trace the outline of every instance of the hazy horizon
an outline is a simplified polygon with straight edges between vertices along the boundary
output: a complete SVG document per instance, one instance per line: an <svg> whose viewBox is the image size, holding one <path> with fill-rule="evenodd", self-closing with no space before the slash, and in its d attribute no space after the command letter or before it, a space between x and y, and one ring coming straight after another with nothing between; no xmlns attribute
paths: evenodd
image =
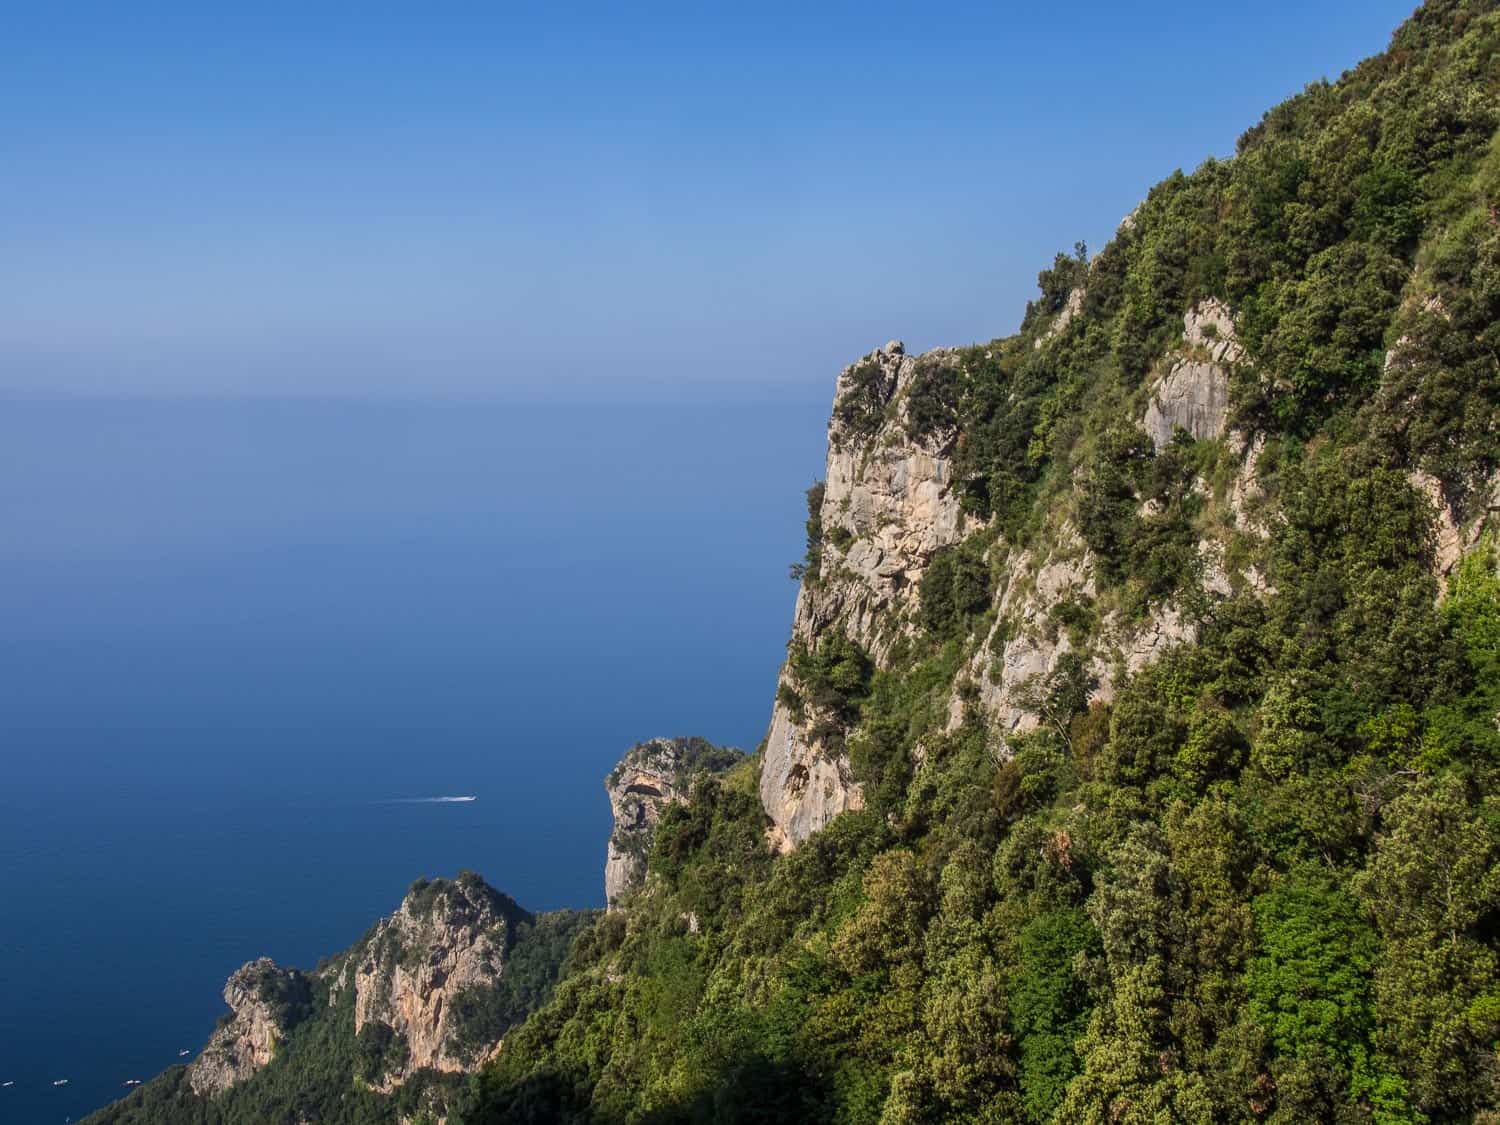
<svg viewBox="0 0 1500 1125"><path fill-rule="evenodd" d="M1382 48L1411 0L1210 8L1175 0L1146 14L1103 3L1009 12L962 4L938 12L896 5L758 6L752 11L491 8L458 4L400 12L273 4L233 13L182 4L56 6L8 15L0 90L8 106L0 226L8 263L0 285L0 395L537 398L660 397L746 387L827 389L838 367L894 336L915 350L992 338L1015 328L1041 267L1080 238L1097 250L1149 187L1175 169L1232 153L1236 137L1281 98Z"/></svg>

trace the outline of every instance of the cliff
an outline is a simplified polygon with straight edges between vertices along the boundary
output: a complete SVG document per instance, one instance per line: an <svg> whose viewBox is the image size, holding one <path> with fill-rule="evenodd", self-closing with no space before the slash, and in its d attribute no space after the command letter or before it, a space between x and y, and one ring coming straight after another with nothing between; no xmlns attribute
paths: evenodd
<svg viewBox="0 0 1500 1125"><path fill-rule="evenodd" d="M915 441L909 435L908 393L915 378L940 367L950 352L910 358L897 340L846 368L838 378L829 435L826 480L813 516L809 557L794 611L791 644L811 653L829 637L842 637L877 655L887 651L900 629L897 601L916 588L933 553L959 539L971 527L953 490L953 471L945 434ZM842 723L825 705L801 691L795 666L784 667L764 753L760 788L775 845L784 851L819 829L838 813L862 807L862 795L841 749Z"/></svg>
<svg viewBox="0 0 1500 1125"><path fill-rule="evenodd" d="M933 420L934 404L950 410L996 349L939 349L913 358L895 340L843 370L838 379L829 434L827 477L810 525L813 537L791 628L793 653L815 653L831 639L853 643L875 668L887 667L896 641L921 633L923 579L933 558L967 538L982 558L994 621L957 677L950 703L950 729L961 724L967 698L1004 732L1025 733L1043 721L1042 694L1066 658L1081 663L1089 702L1110 702L1114 683L1195 634L1181 591L1140 613L1107 608L1088 637L1059 629L1052 611L1064 603L1094 604L1099 593L1096 555L1079 534L1076 517L1061 504L1049 526L1026 542L1011 541L965 505L964 479L954 460L964 436L956 413ZM775 847L788 851L840 812L863 807L863 791L851 770L845 743L851 725L816 699L794 659L784 665L766 747L761 789ZM1207 443L1226 437L1230 372L1244 357L1232 313L1223 301L1208 297L1183 314L1181 339L1159 362L1140 426L1160 453L1178 436ZM1248 551L1231 574L1224 569L1224 532L1245 531L1243 504L1224 496L1225 527L1200 529L1189 564L1200 578L1193 595L1226 596L1236 584L1261 580ZM1086 290L1079 285L1032 343L1032 351L1061 346L1070 326L1081 329ZM1227 444L1243 458L1233 466L1235 496L1249 495L1255 487L1253 441L1235 432ZM1198 477L1191 485L1207 496L1210 484Z"/></svg>
<svg viewBox="0 0 1500 1125"><path fill-rule="evenodd" d="M662 813L670 805L687 801L694 778L701 773L720 773L739 763L745 756L738 750L717 747L700 738L656 738L630 748L605 781L614 823L608 840L605 873L606 904L614 910L625 893L641 884L646 875L646 862Z"/></svg>
<svg viewBox="0 0 1500 1125"><path fill-rule="evenodd" d="M341 990L353 988L353 1028L356 1036L383 1044L384 1064L367 1078L377 1087L389 1091L420 1069L451 1073L472 1065L498 1046L499 1038L475 1034L463 1024L477 996L494 991L501 981L510 952L523 926L535 922L532 914L467 872L456 881L417 882L392 917L382 920L345 961L333 979L331 1003L336 1003Z"/></svg>
<svg viewBox="0 0 1500 1125"><path fill-rule="evenodd" d="M764 748L742 761L694 740L654 740L631 749L606 783L615 822L605 863L609 912L551 932L572 951L536 957L542 987L504 999L544 922L467 884L416 887L399 913L311 980L313 1015L284 1021L252 981L241 982L219 1050L226 1075L262 1066L213 1098L221 1105L252 1088L280 1120L272 1074L306 1056L300 1044L336 1025L354 1065L297 1072L302 1091L355 1090L378 1113L446 1112L465 1125L519 1122L699 1121L1096 1123L1337 1121L1375 1125L1500 1122L1500 316L1500 2L1432 0L1396 33L1390 51L1277 107L1242 137L1235 156L1159 183L1100 253L1058 254L1014 335L910 357L893 341L838 374L824 482L811 489L798 599ZM478 1067L460 1097L454 1067Z"/></svg>
<svg viewBox="0 0 1500 1125"><path fill-rule="evenodd" d="M567 982L480 1073L465 1125L522 1120L1093 1123L1496 1122L1500 1116L1500 575L1495 547L1500 466L1500 5L1493 0L1431 0L1394 34L1390 50L1277 106L1241 137L1234 156L1164 178L1095 255L1079 244L1047 266L1016 333L912 356L896 341L866 354L837 375L824 480L810 490L798 600L753 792L737 769L657 808L647 892L625 897L576 952Z"/></svg>
<svg viewBox="0 0 1500 1125"><path fill-rule="evenodd" d="M228 1011L199 1057L190 1066L174 1068L87 1120L112 1123L354 1120L371 1123L443 1120L464 1089L465 1074L499 1051L507 1031L551 996L573 938L590 924L596 912L571 910L534 915L469 871L455 879L417 880L394 913L376 924L358 943L307 973L259 959L234 972L223 990Z"/></svg>
<svg viewBox="0 0 1500 1125"><path fill-rule="evenodd" d="M279 967L266 957L246 964L229 978L222 994L230 1013L216 1030L204 1050L188 1068L188 1082L195 1095L214 1097L268 1065L292 1026L310 1014L311 984L298 970Z"/></svg>

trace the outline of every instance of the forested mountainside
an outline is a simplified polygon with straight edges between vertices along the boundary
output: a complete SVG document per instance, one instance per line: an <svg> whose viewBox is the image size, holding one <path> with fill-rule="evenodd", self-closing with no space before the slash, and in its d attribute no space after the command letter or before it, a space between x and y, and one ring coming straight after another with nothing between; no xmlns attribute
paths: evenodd
<svg viewBox="0 0 1500 1125"><path fill-rule="evenodd" d="M827 480L812 490L796 621L768 741L755 759L698 785L661 814L643 884L580 939L569 977L477 1076L463 1122L1499 1122L1500 944L1500 585L1491 533L1500 449L1500 6L1492 0L1433 0L1397 31L1387 52L1278 106L1240 139L1236 154L1160 183L1100 254L1059 255L1015 337L913 357L892 343L842 373L833 410Z"/></svg>
<svg viewBox="0 0 1500 1125"><path fill-rule="evenodd" d="M1500 483L1500 0L1431 0L1395 33L1388 51L1279 105L1240 139L1235 156L1162 181L1099 254L1059 254L1014 337L912 357L894 340L839 375L825 480L811 488L795 621L765 744L742 760L693 742L644 744L617 771L608 912L581 920L559 983L530 993L531 1015L473 1047L463 1090L378 1112L463 1122L1159 1123L1163 1122L1500 1122L1500 585L1494 527ZM344 1039L299 1055L346 1060L294 1072L296 1029L255 1077L221 1095L141 1091L163 1109L99 1119L221 1122L262 1083L262 1121L370 1121L352 1101L409 1064L353 1063ZM355 1003L326 972L308 985L317 1011Z"/></svg>

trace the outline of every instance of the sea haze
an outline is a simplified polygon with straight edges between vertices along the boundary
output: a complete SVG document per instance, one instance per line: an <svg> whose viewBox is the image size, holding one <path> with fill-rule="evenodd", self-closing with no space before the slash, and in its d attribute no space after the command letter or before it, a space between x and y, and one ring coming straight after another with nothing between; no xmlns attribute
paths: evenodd
<svg viewBox="0 0 1500 1125"><path fill-rule="evenodd" d="M795 593L785 570L802 551L802 491L821 468L826 395L776 401L589 406L247 402L5 402L0 415L0 924L0 1083L0 1121L26 1123L74 1119L202 1045L223 1007L217 993L231 970L259 954L304 967L349 945L418 878L473 869L532 909L600 905L608 808L600 782L624 748L643 737L694 733L752 749L764 732ZM474 794L474 803L426 800Z"/></svg>

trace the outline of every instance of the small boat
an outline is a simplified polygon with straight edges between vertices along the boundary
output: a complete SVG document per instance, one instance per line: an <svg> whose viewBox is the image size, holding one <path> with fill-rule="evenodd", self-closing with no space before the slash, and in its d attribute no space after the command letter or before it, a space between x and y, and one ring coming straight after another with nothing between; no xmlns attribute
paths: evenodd
<svg viewBox="0 0 1500 1125"><path fill-rule="evenodd" d="M69 1085L69 1079L64 1078L62 1079L56 1080L52 1083L54 1087L63 1087Z"/></svg>
<svg viewBox="0 0 1500 1125"><path fill-rule="evenodd" d="M123 1086L128 1087L134 1087L142 1085L142 1080L136 1079L130 1079L122 1083Z"/></svg>
<svg viewBox="0 0 1500 1125"><path fill-rule="evenodd" d="M7 1088L12 1087L15 1085L14 1081L7 1081L0 1084L0 1088Z"/></svg>
<svg viewBox="0 0 1500 1125"><path fill-rule="evenodd" d="M187 1049L183 1049L178 1051L178 1057L185 1057L189 1056L192 1052Z"/></svg>

